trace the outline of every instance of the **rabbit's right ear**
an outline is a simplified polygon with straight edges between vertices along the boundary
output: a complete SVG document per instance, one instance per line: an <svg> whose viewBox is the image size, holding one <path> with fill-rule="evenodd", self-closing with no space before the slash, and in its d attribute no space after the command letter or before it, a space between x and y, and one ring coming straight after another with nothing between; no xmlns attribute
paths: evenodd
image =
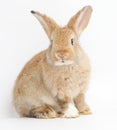
<svg viewBox="0 0 117 130"><path fill-rule="evenodd" d="M90 18L92 11L92 7L90 6L85 6L85 7L81 9L78 13L71 18L67 26L73 30L79 35L80 35L82 31L86 28L90 19Z"/></svg>
<svg viewBox="0 0 117 130"><path fill-rule="evenodd" d="M49 38L50 40L51 36L51 34L56 28L60 28L59 27L54 20L48 17L47 16L35 11L31 11L31 12L39 21L43 27Z"/></svg>

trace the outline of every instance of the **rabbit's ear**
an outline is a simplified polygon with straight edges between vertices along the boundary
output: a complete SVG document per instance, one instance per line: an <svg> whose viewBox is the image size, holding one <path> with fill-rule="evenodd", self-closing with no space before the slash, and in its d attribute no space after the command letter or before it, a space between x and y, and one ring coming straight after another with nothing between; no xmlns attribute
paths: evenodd
<svg viewBox="0 0 117 130"><path fill-rule="evenodd" d="M72 29L79 35L80 35L80 33L87 27L92 11L92 7L90 6L85 6L85 7L81 9L78 13L71 18L68 24L68 27Z"/></svg>
<svg viewBox="0 0 117 130"><path fill-rule="evenodd" d="M43 27L49 38L50 40L51 34L53 31L55 29L59 27L54 20L48 17L47 16L35 11L31 11L31 12L39 21Z"/></svg>

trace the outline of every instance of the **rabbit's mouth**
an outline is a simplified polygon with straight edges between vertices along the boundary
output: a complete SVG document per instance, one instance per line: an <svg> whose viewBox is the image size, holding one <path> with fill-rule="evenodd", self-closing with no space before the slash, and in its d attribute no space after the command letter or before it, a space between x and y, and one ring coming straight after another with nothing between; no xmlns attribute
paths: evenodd
<svg viewBox="0 0 117 130"><path fill-rule="evenodd" d="M65 63L65 61L63 60L60 62Z"/></svg>
<svg viewBox="0 0 117 130"><path fill-rule="evenodd" d="M65 61L63 57L61 59L62 64L63 63L65 63Z"/></svg>
<svg viewBox="0 0 117 130"><path fill-rule="evenodd" d="M56 54L55 60L56 59L54 63L55 63L56 67L57 66L70 65L74 63L74 61L72 60L68 60L68 57L65 55L59 54L59 52L57 56Z"/></svg>
<svg viewBox="0 0 117 130"><path fill-rule="evenodd" d="M57 61L55 62L55 66L59 66L68 65L74 64L74 61L67 61L63 60L61 61Z"/></svg>

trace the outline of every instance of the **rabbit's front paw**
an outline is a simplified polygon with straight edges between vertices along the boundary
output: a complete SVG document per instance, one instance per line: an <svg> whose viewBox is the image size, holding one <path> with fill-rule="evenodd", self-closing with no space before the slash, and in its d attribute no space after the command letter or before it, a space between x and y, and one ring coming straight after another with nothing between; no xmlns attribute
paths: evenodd
<svg viewBox="0 0 117 130"><path fill-rule="evenodd" d="M75 104L69 103L67 108L62 116L64 118L74 118L79 116L79 113L77 109L74 105Z"/></svg>
<svg viewBox="0 0 117 130"><path fill-rule="evenodd" d="M91 114L92 114L92 113L88 105L84 104L86 105L79 105L78 110L79 108L79 112L84 115Z"/></svg>

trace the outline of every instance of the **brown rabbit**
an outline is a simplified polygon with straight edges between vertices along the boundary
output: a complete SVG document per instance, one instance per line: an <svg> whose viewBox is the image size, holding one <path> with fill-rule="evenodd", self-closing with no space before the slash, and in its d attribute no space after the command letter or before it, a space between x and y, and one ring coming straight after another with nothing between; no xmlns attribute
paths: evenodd
<svg viewBox="0 0 117 130"><path fill-rule="evenodd" d="M89 80L90 72L90 66L89 61L87 56L80 46L79 41L79 37L81 33L86 27L89 21L92 11L92 6L86 6L80 10L77 14L73 16L65 27L61 27L56 24L54 20L38 12L32 11L31 12L39 21L43 27L49 38L51 43L49 47L35 56L26 64L21 72L18 77L15 84L13 95L13 102L16 109L20 116L32 117L39 118L49 118L64 117L68 118L73 117L78 117L79 113L86 114L90 114L91 112L89 106L85 103L84 96L85 92L87 89Z"/></svg>

